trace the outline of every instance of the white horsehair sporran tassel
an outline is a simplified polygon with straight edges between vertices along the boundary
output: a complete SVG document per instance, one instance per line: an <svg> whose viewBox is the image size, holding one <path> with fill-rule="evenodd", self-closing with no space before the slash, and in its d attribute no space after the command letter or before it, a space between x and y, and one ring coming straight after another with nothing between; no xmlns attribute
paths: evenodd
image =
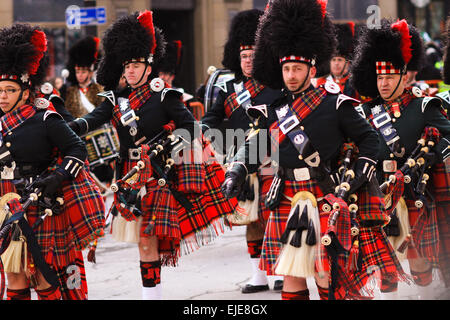
<svg viewBox="0 0 450 320"><path fill-rule="evenodd" d="M286 242L281 251L276 266L275 273L279 275L284 275L296 277L307 277L314 276L315 272L315 261L318 254L318 239L320 239L320 224L318 207L316 198L312 193L305 191L301 191L294 196L291 202L291 210L287 221L286 228L281 240Z"/></svg>

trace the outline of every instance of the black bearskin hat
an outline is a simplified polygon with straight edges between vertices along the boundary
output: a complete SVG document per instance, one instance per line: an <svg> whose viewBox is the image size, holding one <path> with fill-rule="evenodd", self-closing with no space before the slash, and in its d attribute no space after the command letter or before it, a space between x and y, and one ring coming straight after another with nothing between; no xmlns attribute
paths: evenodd
<svg viewBox="0 0 450 320"><path fill-rule="evenodd" d="M362 31L357 47L355 49L355 58L352 64L351 70L353 87L362 95L374 98L379 95L377 87L377 72L383 72L386 73L386 68L390 69L389 73L406 73L407 70L419 70L423 62L423 46L421 37L416 28L409 24L404 20L393 23L386 19L382 19L380 28L366 29ZM388 65L379 66L380 62L386 62ZM382 68L378 71L377 71L377 68Z"/></svg>
<svg viewBox="0 0 450 320"><path fill-rule="evenodd" d="M157 72L161 72L174 74L174 75L178 73L182 58L182 42L179 40L175 40L167 43L165 51L165 54L159 62L155 67Z"/></svg>
<svg viewBox="0 0 450 320"><path fill-rule="evenodd" d="M158 62L164 54L166 44L161 30L154 26L151 11L145 11L140 14L138 12L121 18L107 29L102 40L104 55L100 61L97 73L97 81L104 86L105 90L114 90L116 89L123 71L124 64L128 62L135 61L143 62L151 64Z"/></svg>
<svg viewBox="0 0 450 320"><path fill-rule="evenodd" d="M76 42L69 50L69 60L67 66L70 73L68 79L72 83L77 83L75 72L75 67L83 67L91 69L92 71L95 70L98 61L101 57L100 56L99 49L100 39L92 36L88 36Z"/></svg>
<svg viewBox="0 0 450 320"><path fill-rule="evenodd" d="M17 24L0 30L0 80L10 80L18 83L31 89L41 85L44 81L48 67L48 58L46 54L47 48L47 40L43 31L38 27L33 27L27 24Z"/></svg>
<svg viewBox="0 0 450 320"><path fill-rule="evenodd" d="M336 44L336 39L333 25L326 11L327 0L278 0L272 2L265 12L260 21L256 35L256 42L255 55L253 63L253 77L262 84L275 89L280 89L284 87L280 64L289 61L300 61L318 66L330 60Z"/></svg>
<svg viewBox="0 0 450 320"><path fill-rule="evenodd" d="M343 57L347 60L352 60L355 46L355 24L352 22L342 24L334 24L337 38L337 46L334 55L335 56Z"/></svg>
<svg viewBox="0 0 450 320"><path fill-rule="evenodd" d="M228 39L224 47L224 51L222 65L226 68L234 72L237 77L242 76L242 72L240 62L240 51L247 49L253 49L255 42L255 36L259 20L263 13L263 11L256 9L252 9L239 12L232 20L229 31Z"/></svg>
<svg viewBox="0 0 450 320"><path fill-rule="evenodd" d="M450 84L450 35L450 16L447 20L446 37L446 47L444 56L444 60L443 75L444 83L449 84Z"/></svg>

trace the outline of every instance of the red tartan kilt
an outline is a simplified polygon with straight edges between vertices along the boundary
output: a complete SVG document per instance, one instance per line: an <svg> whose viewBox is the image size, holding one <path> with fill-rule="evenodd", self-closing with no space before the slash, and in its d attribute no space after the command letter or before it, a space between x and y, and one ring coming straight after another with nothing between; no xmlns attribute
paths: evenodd
<svg viewBox="0 0 450 320"><path fill-rule="evenodd" d="M221 166L217 163L205 165L205 184L208 191L202 194L196 193L184 193L183 195L189 200L193 207L190 212L181 206L166 186L162 188L158 186L155 179L146 184L147 189L147 193L142 200L142 207L143 211L142 222L140 233L140 237L147 237L153 235L158 236L160 253L164 256L163 260L170 264L175 264L177 258L180 254L180 245L183 241L183 251L190 252L213 239L216 236L223 232L223 218L230 214L232 214L237 203L236 199L227 200L221 192L221 186L224 180L224 172ZM152 231L149 235L143 233L148 225L153 215L156 215L155 225Z"/></svg>
<svg viewBox="0 0 450 320"><path fill-rule="evenodd" d="M64 211L60 214L45 218L43 222L36 230L35 234L43 255L48 264L53 265L59 268L64 267L74 262L77 255L76 251L83 249L93 240L103 235L104 221L104 203L97 186L83 168L76 179L70 183L65 181L63 186L64 202ZM32 225L36 222L38 215L36 206L30 206L27 211L27 219L29 224ZM14 185L10 182L2 181L1 186L1 195L10 192L15 192Z"/></svg>
<svg viewBox="0 0 450 320"><path fill-rule="evenodd" d="M263 271L264 269L268 275L275 275L276 263L281 251L283 245L279 240L284 232L291 207L291 201L284 197L283 197L277 209L272 211L267 222L266 231L262 248L260 267ZM316 198L323 198L323 193L315 181L314 180L300 182L294 181L285 181L284 194L285 195L291 198L297 193L301 191L307 191L312 193ZM325 254L325 250L321 250L323 254L319 257L317 257L316 264L321 260L324 269L329 270ZM321 236L327 230L323 228L323 221L328 219L328 216L320 215L321 225ZM318 208L320 212L323 203L322 201L318 201Z"/></svg>
<svg viewBox="0 0 450 320"><path fill-rule="evenodd" d="M408 209L409 220L411 228L414 244L420 256L425 257L436 267L437 266L439 250L439 232L438 228L436 204L431 199L427 198L429 208L424 207L420 209L416 208L413 200L405 199ZM422 214L420 213L424 210L426 211Z"/></svg>

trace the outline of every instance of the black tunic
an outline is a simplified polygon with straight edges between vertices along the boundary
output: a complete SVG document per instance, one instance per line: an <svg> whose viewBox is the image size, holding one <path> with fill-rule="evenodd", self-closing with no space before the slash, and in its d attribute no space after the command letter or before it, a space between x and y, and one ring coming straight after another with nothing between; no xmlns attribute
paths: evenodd
<svg viewBox="0 0 450 320"><path fill-rule="evenodd" d="M300 124L304 127L304 131L310 140L315 150L319 152L321 162L336 165L343 143L349 139L355 143L359 150L359 157L363 157L371 159L376 159L379 145L377 134L371 127L368 122L359 115L352 104L348 100L341 103L339 107L337 103L339 95L327 93L327 95L317 108L308 115ZM299 153L287 136L279 147L279 165L286 168L295 168L308 167L304 161L299 159ZM288 104L291 106L293 102L298 96L306 93L310 90L314 90L313 86L296 96L292 96L292 94L285 93L283 97L272 104L268 109L269 116L266 122L262 126L265 130L260 133L268 134L270 126L278 120L275 110L278 107ZM257 136L247 141L245 147L240 148L234 160L246 163L249 173L256 171L258 165L249 163L249 151L252 144L257 143ZM303 157L306 158L310 153Z"/></svg>

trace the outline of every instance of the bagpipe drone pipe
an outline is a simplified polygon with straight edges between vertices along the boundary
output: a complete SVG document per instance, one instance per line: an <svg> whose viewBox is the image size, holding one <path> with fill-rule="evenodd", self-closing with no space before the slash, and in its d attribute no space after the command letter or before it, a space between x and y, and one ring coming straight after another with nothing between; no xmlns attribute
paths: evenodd
<svg viewBox="0 0 450 320"><path fill-rule="evenodd" d="M414 199L414 206L423 214L427 205L427 195L431 200L433 197L429 193L427 186L430 181L431 173L435 160L435 156L432 149L439 141L440 137L439 131L433 127L426 127L416 146L403 165L380 186L381 191L386 195L385 199L387 211L391 218L390 223L384 228L398 254L400 259L404 259L402 255L409 246L413 246L411 234L415 226L410 226L408 216L408 208L405 202L405 198Z"/></svg>

